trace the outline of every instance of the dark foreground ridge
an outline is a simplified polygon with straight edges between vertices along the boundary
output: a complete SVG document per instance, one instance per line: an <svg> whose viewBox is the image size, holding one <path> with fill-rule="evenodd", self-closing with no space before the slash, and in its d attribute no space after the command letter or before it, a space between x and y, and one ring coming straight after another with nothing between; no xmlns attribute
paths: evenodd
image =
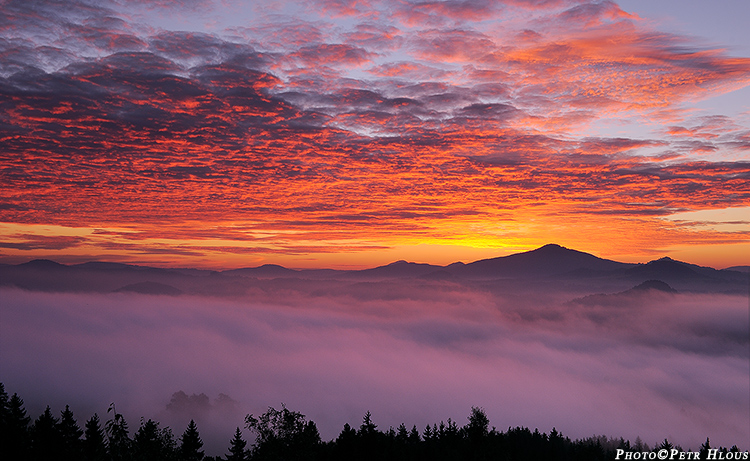
<svg viewBox="0 0 750 461"><path fill-rule="evenodd" d="M379 430L370 413L366 413L358 430L346 423L337 438L328 442L322 441L315 423L306 419L305 415L288 409L282 405L281 409L269 408L262 416L247 415L244 428L256 438L250 445L243 437L243 430L238 427L233 436L227 435L227 453L222 456L206 456L196 423L192 419L181 436L175 437L170 427L161 427L157 421L141 419L140 427L131 435L128 424L113 403L107 412L108 420L103 423L95 413L81 429L68 405L56 418L49 407L34 422L26 413L23 400L15 392L11 398L0 382L0 457L7 460L156 461L314 461L447 460L458 461L467 460L585 461L617 459L618 449L625 452L698 451L701 459L739 459L726 454L742 453L736 445L731 448L712 448L708 439L698 448L675 446L666 439L652 448L638 438L633 444L628 440L598 436L573 441L553 428L549 434L522 427L499 431L491 425L482 408L473 407L464 426L450 420L427 426L421 431L414 425L410 430L402 423L397 429Z"/></svg>

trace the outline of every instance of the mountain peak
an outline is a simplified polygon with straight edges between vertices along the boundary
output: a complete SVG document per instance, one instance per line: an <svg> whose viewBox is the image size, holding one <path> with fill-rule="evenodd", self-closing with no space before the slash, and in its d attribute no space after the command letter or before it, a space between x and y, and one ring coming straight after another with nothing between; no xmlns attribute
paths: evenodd
<svg viewBox="0 0 750 461"><path fill-rule="evenodd" d="M405 260L399 260L397 261L396 261L386 265L386 267L391 266L395 266L406 265L411 264Z"/></svg>
<svg viewBox="0 0 750 461"><path fill-rule="evenodd" d="M29 267L41 269L56 268L61 268L68 267L64 265L51 260L45 259L35 259L25 263L18 265L24 267Z"/></svg>
<svg viewBox="0 0 750 461"><path fill-rule="evenodd" d="M567 274L576 271L586 270L596 272L605 272L626 267L626 264L600 258L591 254L567 248L558 244L550 243L536 249L506 256L477 261L468 264L464 267L454 269L457 275L464 275L484 277L504 277L517 278L521 276L549 276Z"/></svg>
<svg viewBox="0 0 750 461"><path fill-rule="evenodd" d="M631 291L629 292L638 291L654 290L671 293L677 293L669 284L660 280L648 280L627 291Z"/></svg>

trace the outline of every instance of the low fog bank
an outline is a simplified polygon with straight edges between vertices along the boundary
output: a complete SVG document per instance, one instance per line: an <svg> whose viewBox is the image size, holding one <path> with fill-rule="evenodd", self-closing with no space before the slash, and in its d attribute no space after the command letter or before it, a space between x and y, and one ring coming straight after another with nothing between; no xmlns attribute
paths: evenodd
<svg viewBox="0 0 750 461"><path fill-rule="evenodd" d="M156 419L180 436L191 418L196 420L208 454L225 454L235 427L243 427L243 416L283 404L316 422L325 440L335 438L347 422L357 428L368 409L381 430L403 423L420 427L451 418L463 425L472 406L484 407L492 425L502 430L520 425L548 432L554 427L570 438L605 435L656 443L666 438L687 448L696 448L709 436L713 445L747 447L750 440L750 363L747 296L714 294L677 294L651 290L572 299L569 293L546 293L538 299L433 280L407 289L363 283L327 294L320 284L314 297L294 292L276 292L278 302L186 296L156 296L132 293L90 294L33 293L16 289L0 289L0 378L8 392L21 394L33 419L49 404L56 413L69 403L81 425L96 411L104 421L111 401L125 416L133 434L141 417Z"/></svg>

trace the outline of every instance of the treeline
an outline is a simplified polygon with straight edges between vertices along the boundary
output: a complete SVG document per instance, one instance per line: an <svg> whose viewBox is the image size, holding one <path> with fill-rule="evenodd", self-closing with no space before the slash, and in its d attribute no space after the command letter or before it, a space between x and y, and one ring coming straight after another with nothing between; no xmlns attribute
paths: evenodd
<svg viewBox="0 0 750 461"><path fill-rule="evenodd" d="M492 460L562 461L567 460L613 460L620 450L636 452L656 452L663 449L684 451L667 440L652 448L638 439L633 443L623 439L613 439L602 436L572 441L554 429L548 434L522 427L510 428L505 432L490 428L489 420L481 408L472 408L466 425L462 426L451 420L427 426L420 432L415 425L409 430L403 423L396 429L379 430L368 411L357 429L347 423L336 439L323 442L314 422L282 405L280 410L272 408L258 417L248 414L244 425L256 438L250 445L243 437L243 432L239 427L228 441L226 455L216 457L206 456L197 426L192 420L180 437L176 437L168 427L161 427L157 421L141 419L139 427L132 434L123 416L111 404L105 423L95 413L81 429L68 405L57 418L49 407L34 421L26 413L23 400L16 394L9 396L0 382L0 458L5 460L121 461L316 461L423 460L427 461ZM701 459L707 459L711 447L708 439L700 448ZM718 453L740 452L736 445L729 449L719 448Z"/></svg>

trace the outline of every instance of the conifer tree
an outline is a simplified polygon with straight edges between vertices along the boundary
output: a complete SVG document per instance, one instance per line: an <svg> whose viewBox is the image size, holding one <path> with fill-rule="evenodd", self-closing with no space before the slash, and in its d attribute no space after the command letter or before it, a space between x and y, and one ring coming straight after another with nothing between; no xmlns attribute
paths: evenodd
<svg viewBox="0 0 750 461"><path fill-rule="evenodd" d="M409 433L408 441L412 444L418 444L421 440L418 429L417 429L416 425L414 425Z"/></svg>
<svg viewBox="0 0 750 461"><path fill-rule="evenodd" d="M34 422L30 429L32 454L32 459L40 460L48 460L57 459L63 448L63 441L59 426L59 422L53 415L49 406L47 406L44 412Z"/></svg>
<svg viewBox="0 0 750 461"><path fill-rule="evenodd" d="M141 426L134 436L133 441L133 457L139 461L164 461L174 458L175 454L175 443L171 432L168 428L162 429L159 428L159 423L150 419L146 421L141 420Z"/></svg>
<svg viewBox="0 0 750 461"><path fill-rule="evenodd" d="M396 435L396 439L400 444L404 444L407 442L408 438L408 431L404 423L401 423L398 428Z"/></svg>
<svg viewBox="0 0 750 461"><path fill-rule="evenodd" d="M430 442L432 439L432 427L428 424L427 424L423 432L423 438L425 442Z"/></svg>
<svg viewBox="0 0 750 461"><path fill-rule="evenodd" d="M242 438L242 434L241 429L237 427L234 438L230 442L229 454L226 457L227 461L244 461L248 459L248 454L246 448L247 442Z"/></svg>
<svg viewBox="0 0 750 461"><path fill-rule="evenodd" d="M7 444L4 451L8 454L8 459L28 459L30 443L29 428L30 418L27 414L24 408L24 402L15 392L10 399L8 404L7 437Z"/></svg>
<svg viewBox="0 0 750 461"><path fill-rule="evenodd" d="M360 427L359 435L364 436L369 436L374 434L376 430L377 426L372 422L371 415L370 411L367 411L363 418L363 421Z"/></svg>
<svg viewBox="0 0 750 461"><path fill-rule="evenodd" d="M203 444L198 432L196 423L192 419L181 438L180 454L183 461L201 461L205 457L204 453L201 449Z"/></svg>
<svg viewBox="0 0 750 461"><path fill-rule="evenodd" d="M10 419L10 398L5 389L3 383L0 383L0 446L3 450L7 446L8 426Z"/></svg>
<svg viewBox="0 0 750 461"><path fill-rule="evenodd" d="M96 413L85 423L85 430L84 434L85 438L82 443L83 457L84 461L105 461L107 458L107 448L104 433L100 425L100 421L98 416Z"/></svg>
<svg viewBox="0 0 750 461"><path fill-rule="evenodd" d="M700 450L700 460L704 460L708 459L708 455L711 448L709 439L708 436L705 443L701 445Z"/></svg>
<svg viewBox="0 0 750 461"><path fill-rule="evenodd" d="M78 461L81 457L81 439L83 432L78 425L68 405L65 408L61 413L61 417L59 425L59 429L62 440L62 450L59 457L60 461Z"/></svg>

